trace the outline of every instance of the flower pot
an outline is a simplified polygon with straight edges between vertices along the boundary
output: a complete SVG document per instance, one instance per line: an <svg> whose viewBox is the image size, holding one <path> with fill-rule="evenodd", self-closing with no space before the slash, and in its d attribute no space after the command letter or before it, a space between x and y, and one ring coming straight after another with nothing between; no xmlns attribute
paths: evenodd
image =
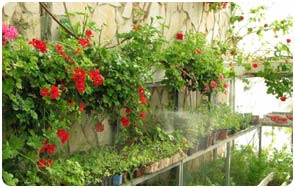
<svg viewBox="0 0 295 188"><path fill-rule="evenodd" d="M226 129L221 129L219 130L218 131L217 136L217 140L223 140L227 138L228 134L228 130Z"/></svg>
<svg viewBox="0 0 295 188"><path fill-rule="evenodd" d="M171 162L170 158L164 158L160 160L159 163L159 169L161 169L167 167L171 164Z"/></svg>
<svg viewBox="0 0 295 188"><path fill-rule="evenodd" d="M252 117L250 123L251 125L255 125L259 124L259 116L257 115L252 115Z"/></svg>
<svg viewBox="0 0 295 188"><path fill-rule="evenodd" d="M102 179L102 183L101 181L102 186L107 186L112 185L112 177L110 176L106 177L103 177Z"/></svg>
<svg viewBox="0 0 295 188"><path fill-rule="evenodd" d="M114 177L113 175L112 181L113 185L118 186L122 184L123 180L123 176L121 175L115 175Z"/></svg>
<svg viewBox="0 0 295 188"><path fill-rule="evenodd" d="M181 160L182 156L181 153L177 152L179 153L174 154L171 159L172 159L172 164L174 164Z"/></svg>
<svg viewBox="0 0 295 188"><path fill-rule="evenodd" d="M135 177L137 178L143 176L145 171L145 168L143 167L138 168L136 171L135 169L134 176Z"/></svg>
<svg viewBox="0 0 295 188"><path fill-rule="evenodd" d="M157 171L159 166L159 162L158 161L151 164L145 168L145 174L148 174L153 173Z"/></svg>

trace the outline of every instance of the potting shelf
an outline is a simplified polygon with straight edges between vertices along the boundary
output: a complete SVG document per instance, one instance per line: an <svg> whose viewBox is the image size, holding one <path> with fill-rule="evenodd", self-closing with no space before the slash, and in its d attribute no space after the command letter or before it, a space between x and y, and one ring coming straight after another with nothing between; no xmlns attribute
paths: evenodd
<svg viewBox="0 0 295 188"><path fill-rule="evenodd" d="M262 127L265 126L278 127L282 127L293 128L293 126L288 124L278 124L266 122L260 122L262 123L255 126L252 126L235 134L230 136L226 139L224 140L218 141L213 145L203 150L201 150L185 158L174 164L160 170L154 173L145 175L141 177L132 180L122 185L125 186L136 185L141 183L154 177L160 174L168 171L173 168L177 167L178 169L178 184L179 186L183 186L183 167L184 163L188 162L197 158L207 153L208 152L216 150L219 147L225 144L226 144L226 180L225 184L230 186L230 166L231 146L231 142L239 137L244 135L252 131L257 130L259 135L258 140L259 138L259 154L261 153L262 147ZM293 136L291 138L291 143L293 146ZM292 133L293 134L293 131L291 131Z"/></svg>
<svg viewBox="0 0 295 188"><path fill-rule="evenodd" d="M169 170L175 167L178 167L178 185L182 186L183 184L183 164L199 157L203 155L208 152L212 151L225 144L227 144L227 160L226 164L227 168L227 174L229 174L230 148L230 142L237 138L250 132L256 130L262 126L260 125L256 125L258 126L253 126L239 132L231 136L224 140L216 142L214 145L210 146L204 150L199 151L187 157L172 165L162 169L154 173L145 175L134 179L122 185L125 186L136 185L141 183Z"/></svg>

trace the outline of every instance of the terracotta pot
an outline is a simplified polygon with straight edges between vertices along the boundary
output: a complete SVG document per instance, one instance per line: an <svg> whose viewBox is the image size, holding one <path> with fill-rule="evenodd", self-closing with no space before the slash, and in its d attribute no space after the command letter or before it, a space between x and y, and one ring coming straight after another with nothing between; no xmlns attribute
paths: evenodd
<svg viewBox="0 0 295 188"><path fill-rule="evenodd" d="M172 164L174 164L181 160L182 156L181 153L177 152L179 153L174 154L171 158L172 160Z"/></svg>
<svg viewBox="0 0 295 188"><path fill-rule="evenodd" d="M144 172L147 174L153 173L159 170L158 166L159 168L159 161L158 161L156 162L155 162L146 167Z"/></svg>
<svg viewBox="0 0 295 188"><path fill-rule="evenodd" d="M170 165L170 158L164 158L160 160L159 161L159 169L162 169Z"/></svg>
<svg viewBox="0 0 295 188"><path fill-rule="evenodd" d="M228 130L226 129L220 129L219 131L218 129L217 140L223 140L227 138L228 134Z"/></svg>
<svg viewBox="0 0 295 188"><path fill-rule="evenodd" d="M136 178L140 177L144 175L145 169L144 167L142 167L138 168L136 171L135 169L134 175Z"/></svg>

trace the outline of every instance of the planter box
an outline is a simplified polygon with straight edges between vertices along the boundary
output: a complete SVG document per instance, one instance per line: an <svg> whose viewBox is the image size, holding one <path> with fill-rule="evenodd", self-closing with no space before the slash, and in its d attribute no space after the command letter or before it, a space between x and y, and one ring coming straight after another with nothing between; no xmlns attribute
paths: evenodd
<svg viewBox="0 0 295 188"><path fill-rule="evenodd" d="M263 123L266 123L279 124L277 125L281 124L285 124L292 125L293 123L293 114L291 113L283 113L277 112L274 112L270 113L264 116L263 121Z"/></svg>

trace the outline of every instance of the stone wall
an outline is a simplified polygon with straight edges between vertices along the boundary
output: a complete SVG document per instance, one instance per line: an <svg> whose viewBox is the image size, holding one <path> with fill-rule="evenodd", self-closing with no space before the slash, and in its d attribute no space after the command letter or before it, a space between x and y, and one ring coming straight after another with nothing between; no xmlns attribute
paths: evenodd
<svg viewBox="0 0 295 188"><path fill-rule="evenodd" d="M102 42L115 42L115 34L130 31L134 24L142 22L148 23L152 17L161 16L165 24L171 26L164 33L168 39L174 37L177 32L183 32L191 30L207 33L207 38L210 42L214 38L221 38L226 35L226 31L229 25L229 20L230 12L225 10L218 11L218 13L208 12L202 2L189 3L181 2L176 3L152 2L142 2L138 3L126 2L122 3L92 2L55 2L51 3L47 3L48 7L54 15L58 18L66 16L66 12L84 12L86 6L92 7L90 14L90 20L95 21L98 27L100 27L104 24L102 35ZM40 7L39 3L26 3L24 2L20 3L10 2L3 6L2 13L2 22L15 25L25 37L29 39L33 37L37 38L41 38L41 26L43 21L42 16L47 16L45 12ZM52 40L58 38L57 24L52 20L49 32ZM73 23L78 21L82 22L82 16L70 17ZM137 14L142 11L145 14Z"/></svg>
<svg viewBox="0 0 295 188"><path fill-rule="evenodd" d="M98 28L102 26L101 43L111 45L116 43L116 34L130 31L135 24L140 23L149 23L152 17L161 16L164 23L170 27L165 30L164 34L167 39L173 38L177 32L185 32L191 30L206 33L208 42L210 42L214 39L224 38L229 25L230 10L222 10L215 13L208 10L204 3L200 2L189 3L181 2L176 3L152 2L139 2L135 3L129 2L117 2L113 3L101 2L54 2L52 3L46 3L48 8L57 19L59 19L67 16L66 12L84 12L87 6L91 7L89 20L95 21ZM39 38L50 40L55 40L59 38L58 24L50 18L37 2L28 3L20 2L12 2L4 5L2 9L2 22L16 26L20 32L26 39ZM91 121L91 117L86 117L81 124L78 123L74 125L70 132L71 136L69 144L70 152L74 152L78 150L85 150L96 145L112 144L114 133L113 128L109 125L108 121L104 121L105 129L104 133L95 133L94 128L96 122ZM169 93L164 86L152 89L149 103L152 108L158 108L162 109L167 106L174 103L173 98L173 94ZM198 93L194 92L190 92L185 89L179 91L178 102L178 110L196 107L203 97ZM71 23L82 22L82 16L70 16ZM161 75L155 75L155 80L161 80ZM98 40L98 34L95 34L96 40ZM223 100L226 98L222 97L218 100Z"/></svg>

